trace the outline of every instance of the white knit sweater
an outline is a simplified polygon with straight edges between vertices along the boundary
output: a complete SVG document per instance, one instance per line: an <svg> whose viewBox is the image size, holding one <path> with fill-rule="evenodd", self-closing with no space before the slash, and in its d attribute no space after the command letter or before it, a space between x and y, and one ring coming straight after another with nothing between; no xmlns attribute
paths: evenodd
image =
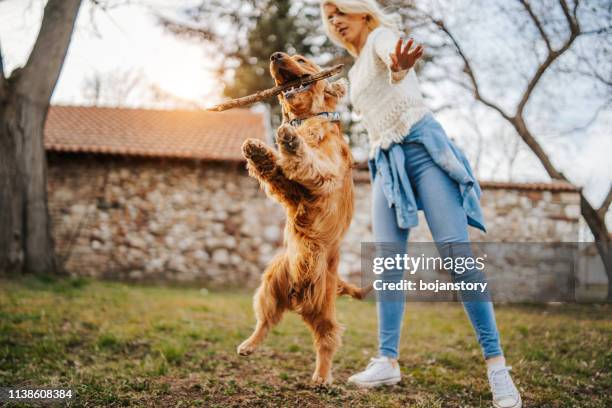
<svg viewBox="0 0 612 408"><path fill-rule="evenodd" d="M378 27L369 34L367 40L349 73L350 99L356 113L361 116L369 137L370 145L369 157L372 158L378 145L383 149L387 149L393 142L401 142L408 133L411 126L429 112L424 103L415 71L411 69L398 72L393 72L390 68L391 63L390 54L394 52L399 35L391 29L384 27Z"/></svg>

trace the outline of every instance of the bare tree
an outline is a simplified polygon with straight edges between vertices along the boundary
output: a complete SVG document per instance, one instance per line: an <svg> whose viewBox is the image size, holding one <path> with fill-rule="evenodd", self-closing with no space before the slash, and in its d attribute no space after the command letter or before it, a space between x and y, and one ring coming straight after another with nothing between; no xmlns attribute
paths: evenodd
<svg viewBox="0 0 612 408"><path fill-rule="evenodd" d="M513 172L516 162L521 146L521 140L511 133L506 129L501 130L499 135L501 140L502 152L506 159L507 178L509 182L513 180Z"/></svg>
<svg viewBox="0 0 612 408"><path fill-rule="evenodd" d="M123 107L136 106L158 109L201 109L203 104L197 101L179 97L163 89L158 85L150 81L141 70L126 69L117 71L103 72L95 72L83 81L81 89L82 96L87 103L94 106Z"/></svg>
<svg viewBox="0 0 612 408"><path fill-rule="evenodd" d="M100 72L96 72L89 76L83 81L82 90L83 95L88 102L94 105L119 106L123 106L127 104L129 99L138 89L144 87L143 73L138 71L128 70L119 70L121 71Z"/></svg>
<svg viewBox="0 0 612 408"><path fill-rule="evenodd" d="M102 98L103 82L101 74L97 72L92 75L87 77L83 80L82 89L82 93L87 103L92 105L97 106L101 103Z"/></svg>
<svg viewBox="0 0 612 408"><path fill-rule="evenodd" d="M203 104L197 101L180 97L163 89L155 84L149 84L146 90L146 95L145 99L150 102L146 103L152 108L171 109L178 109L197 110L203 108Z"/></svg>
<svg viewBox="0 0 612 408"><path fill-rule="evenodd" d="M406 9L411 19L428 23L432 32L437 32L443 44L439 47L441 55L451 50L461 67L461 73L454 72L448 63L444 77L469 92L476 101L499 114L514 129L516 133L535 155L548 175L555 180L569 181L565 174L556 167L535 133L535 127L526 113L528 106L536 102L538 92L544 95L547 91L542 85L545 75L569 73L574 81L580 77L590 79L607 101L602 102L602 106L609 106L609 96L612 89L612 79L609 61L609 53L612 48L612 5L609 1L551 0L532 3L527 0L516 0L512 2L478 2L480 9L498 7L496 17L505 18L515 25L521 36L535 35L530 46L522 50L522 55L517 55L505 65L496 60L486 67L478 67L471 54L477 54L482 49L469 49L456 32L458 26L467 27L477 26L482 15L462 15L442 16L439 12L443 7L440 2L435 3L439 10L425 9L430 3L421 8ZM601 205L596 209L581 192L581 212L595 238L597 248L608 275L608 299L612 301L612 249L605 216L612 201L612 187ZM598 47L579 46L579 39L596 38ZM539 104L552 106L556 102L554 97L549 95ZM494 69L506 71L492 81L487 79ZM508 103L510 93L519 89L518 96L513 104ZM502 89L500 82L511 76L515 81ZM508 50L508 43L499 42L498 50ZM388 1L402 8L399 1ZM508 76L509 71L516 75Z"/></svg>
<svg viewBox="0 0 612 408"><path fill-rule="evenodd" d="M14 70L9 76L5 75L0 53L0 273L43 272L55 272L56 266L50 220L47 205L47 180L45 150L43 144L43 128L53 91L57 82L70 42L81 0L49 0L45 7L39 33L26 65Z"/></svg>

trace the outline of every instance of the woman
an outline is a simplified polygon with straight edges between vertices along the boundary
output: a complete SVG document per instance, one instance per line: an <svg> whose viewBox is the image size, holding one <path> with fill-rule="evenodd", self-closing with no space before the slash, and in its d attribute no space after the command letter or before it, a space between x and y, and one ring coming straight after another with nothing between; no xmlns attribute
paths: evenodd
<svg viewBox="0 0 612 408"><path fill-rule="evenodd" d="M357 113L361 115L370 141L369 163L372 179L372 208L374 238L376 242L391 242L406 246L409 230L418 223L417 210L422 209L441 256L471 255L469 245L458 245L469 242L467 226L471 225L485 231L479 200L480 188L464 155L448 138L442 128L424 104L413 65L424 54L421 45L414 48L412 38L404 45L399 32L399 17L384 13L374 0L322 0L321 7L323 22L328 35L332 41L346 49L356 60L349 73L351 101ZM500 344L492 302L479 300L469 301L462 295L464 307L474 328L485 358L495 407L521 407L521 398L509 374ZM349 381L360 386L369 387L400 382L398 347L404 308L404 301L386 301L379 296L378 307L379 329L379 356L372 359L365 370L350 377ZM463 280L482 280L478 270L474 269L461 274ZM403 271L394 271L385 279L400 280Z"/></svg>

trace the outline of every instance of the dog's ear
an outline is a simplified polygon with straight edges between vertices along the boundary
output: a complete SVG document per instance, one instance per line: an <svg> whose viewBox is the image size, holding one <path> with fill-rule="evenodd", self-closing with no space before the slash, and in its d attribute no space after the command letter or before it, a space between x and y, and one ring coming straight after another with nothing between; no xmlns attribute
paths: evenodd
<svg viewBox="0 0 612 408"><path fill-rule="evenodd" d="M347 92L347 82L343 79L330 83L327 83L325 89L325 94L337 99L338 100L345 96Z"/></svg>

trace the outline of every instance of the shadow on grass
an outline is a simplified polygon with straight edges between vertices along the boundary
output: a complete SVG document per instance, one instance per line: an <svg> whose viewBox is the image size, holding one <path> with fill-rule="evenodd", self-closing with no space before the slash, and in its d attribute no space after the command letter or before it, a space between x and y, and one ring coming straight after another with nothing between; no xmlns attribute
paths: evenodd
<svg viewBox="0 0 612 408"><path fill-rule="evenodd" d="M26 289L36 291L50 292L60 294L69 294L80 291L82 289L90 285L92 279L84 277L78 277L60 276L48 274L38 274L36 275L26 275L17 277L5 278L0 278L0 286L7 284L17 284Z"/></svg>

